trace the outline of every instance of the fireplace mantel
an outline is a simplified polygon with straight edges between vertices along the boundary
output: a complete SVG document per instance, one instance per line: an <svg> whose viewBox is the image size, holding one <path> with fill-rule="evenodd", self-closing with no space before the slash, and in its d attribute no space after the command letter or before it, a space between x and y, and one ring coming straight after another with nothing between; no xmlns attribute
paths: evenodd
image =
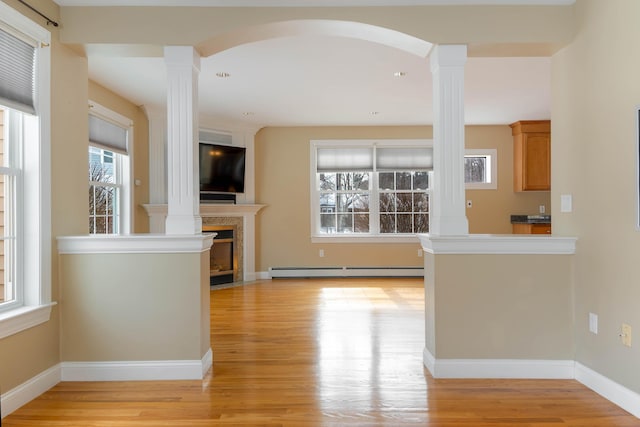
<svg viewBox="0 0 640 427"><path fill-rule="evenodd" d="M200 205L200 215L202 218L211 217L243 217L243 281L249 281L256 280L255 263L255 217L260 210L266 206L261 204L220 204L206 203ZM150 233L165 233L165 223L168 209L167 204L145 204L143 205L150 219Z"/></svg>
<svg viewBox="0 0 640 427"><path fill-rule="evenodd" d="M200 216L236 216L253 215L257 214L260 210L266 206L262 204L223 204L207 203L200 205ZM143 205L149 216L154 215L167 215L167 204L145 204Z"/></svg>

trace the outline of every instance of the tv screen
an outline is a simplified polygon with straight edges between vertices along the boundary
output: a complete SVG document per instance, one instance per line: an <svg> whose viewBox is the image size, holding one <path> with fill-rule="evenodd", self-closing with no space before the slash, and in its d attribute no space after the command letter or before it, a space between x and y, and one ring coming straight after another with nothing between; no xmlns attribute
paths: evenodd
<svg viewBox="0 0 640 427"><path fill-rule="evenodd" d="M244 193L245 166L245 159L246 149L242 147L220 145L201 143L199 145L200 191L207 192Z"/></svg>

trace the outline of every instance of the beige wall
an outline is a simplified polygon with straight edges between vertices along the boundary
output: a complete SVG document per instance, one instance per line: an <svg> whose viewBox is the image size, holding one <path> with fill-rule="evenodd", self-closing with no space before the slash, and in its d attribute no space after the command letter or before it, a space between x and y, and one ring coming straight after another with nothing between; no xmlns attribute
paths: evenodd
<svg viewBox="0 0 640 427"><path fill-rule="evenodd" d="M316 19L360 22L398 31L434 43L469 43L471 54L496 55L510 53L547 55L559 45L569 42L573 34L573 16L571 7L544 7L484 6L480 7L427 6L398 8L390 7L351 8L347 7L299 8L215 8L171 7L159 8L137 7L62 7L62 17L65 24L63 39L66 43L135 43L147 48L152 45L195 45L203 52L219 51L237 43L254 41L255 34L245 32L238 34L240 30L269 23L305 19ZM279 31L270 36L282 36L291 33ZM151 52L161 56L161 49L152 49ZM261 35L270 33L262 29Z"/></svg>
<svg viewBox="0 0 640 427"><path fill-rule="evenodd" d="M637 151L638 145L636 108L640 103L640 52L638 45L640 34L637 18L640 14L640 2L628 0L594 1L582 0L577 3L577 15L580 20L580 29L573 43L552 58L552 159L552 185L554 233L578 236L575 276L575 316L576 360L636 392L640 392L640 346L634 342L632 348L624 347L618 337L622 322L628 323L638 331L640 327L640 292L638 255L640 251L640 234L636 228ZM573 194L573 213L559 213L560 194ZM597 335L588 332L588 312L599 315L599 330Z"/></svg>
<svg viewBox="0 0 640 427"><path fill-rule="evenodd" d="M498 166L498 190L466 190L466 199L472 201L472 208L465 208L469 224L469 232L475 234L511 234L510 214L539 214L539 205L545 205L547 213L551 212L550 205L550 192L513 192L513 138L511 134L511 128L507 125L500 126L467 126L465 130L465 147L473 149L488 148L497 148Z"/></svg>
<svg viewBox="0 0 640 427"><path fill-rule="evenodd" d="M209 349L209 309L208 252L201 254L89 254L60 256L60 273L62 280L61 355L62 361L96 361L173 360L200 360Z"/></svg>
<svg viewBox="0 0 640 427"><path fill-rule="evenodd" d="M571 281L573 268L573 256L543 255L436 255L425 253L425 268L428 273L425 279L425 297L432 309L427 311L426 335L427 348L438 359L523 359L546 360L573 360L574 351L572 326L573 322Z"/></svg>
<svg viewBox="0 0 640 427"><path fill-rule="evenodd" d="M257 217L256 262L257 271L267 271L269 267L334 266L421 266L423 261L416 253L420 247L419 242L400 244L367 243L363 244L311 243L310 233L310 139L371 139L432 138L431 126L415 127L322 127L264 128L256 135L256 202L268 205ZM470 148L496 148L498 152L499 175L498 180L498 190L469 190L466 197L473 201L473 207L466 211L469 221L469 228L471 233L511 233L510 214L536 214L541 203L549 207L549 192L514 193L512 181L513 175L513 142L509 125L499 126L470 126L466 128L466 146ZM319 249L324 249L325 258L319 258Z"/></svg>
<svg viewBox="0 0 640 427"><path fill-rule="evenodd" d="M148 203L149 197L149 153L148 146L149 124L145 113L142 108L136 105L94 82L89 81L89 99L132 120L133 124L133 148L132 179L140 182L139 186L133 185L133 202L132 211L133 217L131 228L131 233L149 233L149 219L142 205Z"/></svg>
<svg viewBox="0 0 640 427"><path fill-rule="evenodd" d="M51 141L52 149L52 176L51 183L52 193L59 193L60 197L52 197L52 233L79 231L74 221L74 196L69 195L79 190L75 182L66 178L75 171L75 160L73 148L79 144L78 135L82 134L82 127L78 128L75 113L80 104L79 99L86 94L86 60L77 57L57 41L57 33L55 29L49 28L52 33L52 93ZM0 391L4 393L21 384L60 362L59 327L59 307L53 307L50 321L0 340ZM42 273L51 276L53 301L57 300L59 287L55 256L52 265L52 271ZM38 6L53 19L58 19L58 8L52 1L44 1ZM8 1L9 4L44 27L44 20L14 1ZM82 195L86 195L86 187L82 187ZM64 202L69 202L71 206L65 207ZM86 122L85 127L84 140L86 140ZM69 156L63 155L68 150ZM85 75L84 85L82 79Z"/></svg>
<svg viewBox="0 0 640 427"><path fill-rule="evenodd" d="M51 226L53 238L52 243L52 271L42 273L52 279L52 300L60 303L52 309L51 321L0 340L0 392L4 393L61 362L60 313L64 308L64 300L60 294L59 270L55 236L83 234L88 231L87 210L87 158L88 144L87 103L89 95L87 60L68 47L58 41L58 28L45 25L45 21L15 0L3 0L8 4L52 32L51 119L51 197L52 209ZM136 151L140 164L136 163L136 173L143 177L143 186L147 183L146 150L146 121L137 111L134 120L141 125L136 130ZM38 1L38 9L55 20L60 21L58 6L51 0ZM92 93L108 106L112 105L111 95L100 92L94 86ZM140 202L147 200L148 189L136 189L136 200ZM146 231L146 216L137 215L143 220L136 220L136 231ZM126 108L140 110L130 105L125 107L126 103L118 100L115 110Z"/></svg>

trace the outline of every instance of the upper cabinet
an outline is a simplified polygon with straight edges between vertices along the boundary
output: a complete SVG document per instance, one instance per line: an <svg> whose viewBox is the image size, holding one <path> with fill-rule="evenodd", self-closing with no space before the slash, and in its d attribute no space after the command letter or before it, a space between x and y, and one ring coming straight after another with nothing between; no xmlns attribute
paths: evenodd
<svg viewBox="0 0 640 427"><path fill-rule="evenodd" d="M550 120L544 120L542 121L519 121L510 125L512 129L512 134L514 138L514 191L550 191Z"/></svg>

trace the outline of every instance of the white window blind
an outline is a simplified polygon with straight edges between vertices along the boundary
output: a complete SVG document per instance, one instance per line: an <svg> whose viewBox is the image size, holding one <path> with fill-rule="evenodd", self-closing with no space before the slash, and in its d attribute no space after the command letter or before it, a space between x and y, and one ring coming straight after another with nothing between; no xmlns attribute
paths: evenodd
<svg viewBox="0 0 640 427"><path fill-rule="evenodd" d="M112 123L99 117L93 115L89 115L89 138L90 144L104 149L126 155L128 147L127 134L128 134L127 129Z"/></svg>
<svg viewBox="0 0 640 427"><path fill-rule="evenodd" d="M14 35L4 28L0 28L0 104L30 114L35 114L35 58L36 46L35 42L30 43Z"/></svg>
<svg viewBox="0 0 640 427"><path fill-rule="evenodd" d="M394 147L378 147L376 150L376 167L378 171L401 171L424 170L433 170L433 149L430 147L412 147L408 148Z"/></svg>
<svg viewBox="0 0 640 427"><path fill-rule="evenodd" d="M317 162L317 172L361 171L373 171L373 149L369 147L329 148L318 148L316 160Z"/></svg>

